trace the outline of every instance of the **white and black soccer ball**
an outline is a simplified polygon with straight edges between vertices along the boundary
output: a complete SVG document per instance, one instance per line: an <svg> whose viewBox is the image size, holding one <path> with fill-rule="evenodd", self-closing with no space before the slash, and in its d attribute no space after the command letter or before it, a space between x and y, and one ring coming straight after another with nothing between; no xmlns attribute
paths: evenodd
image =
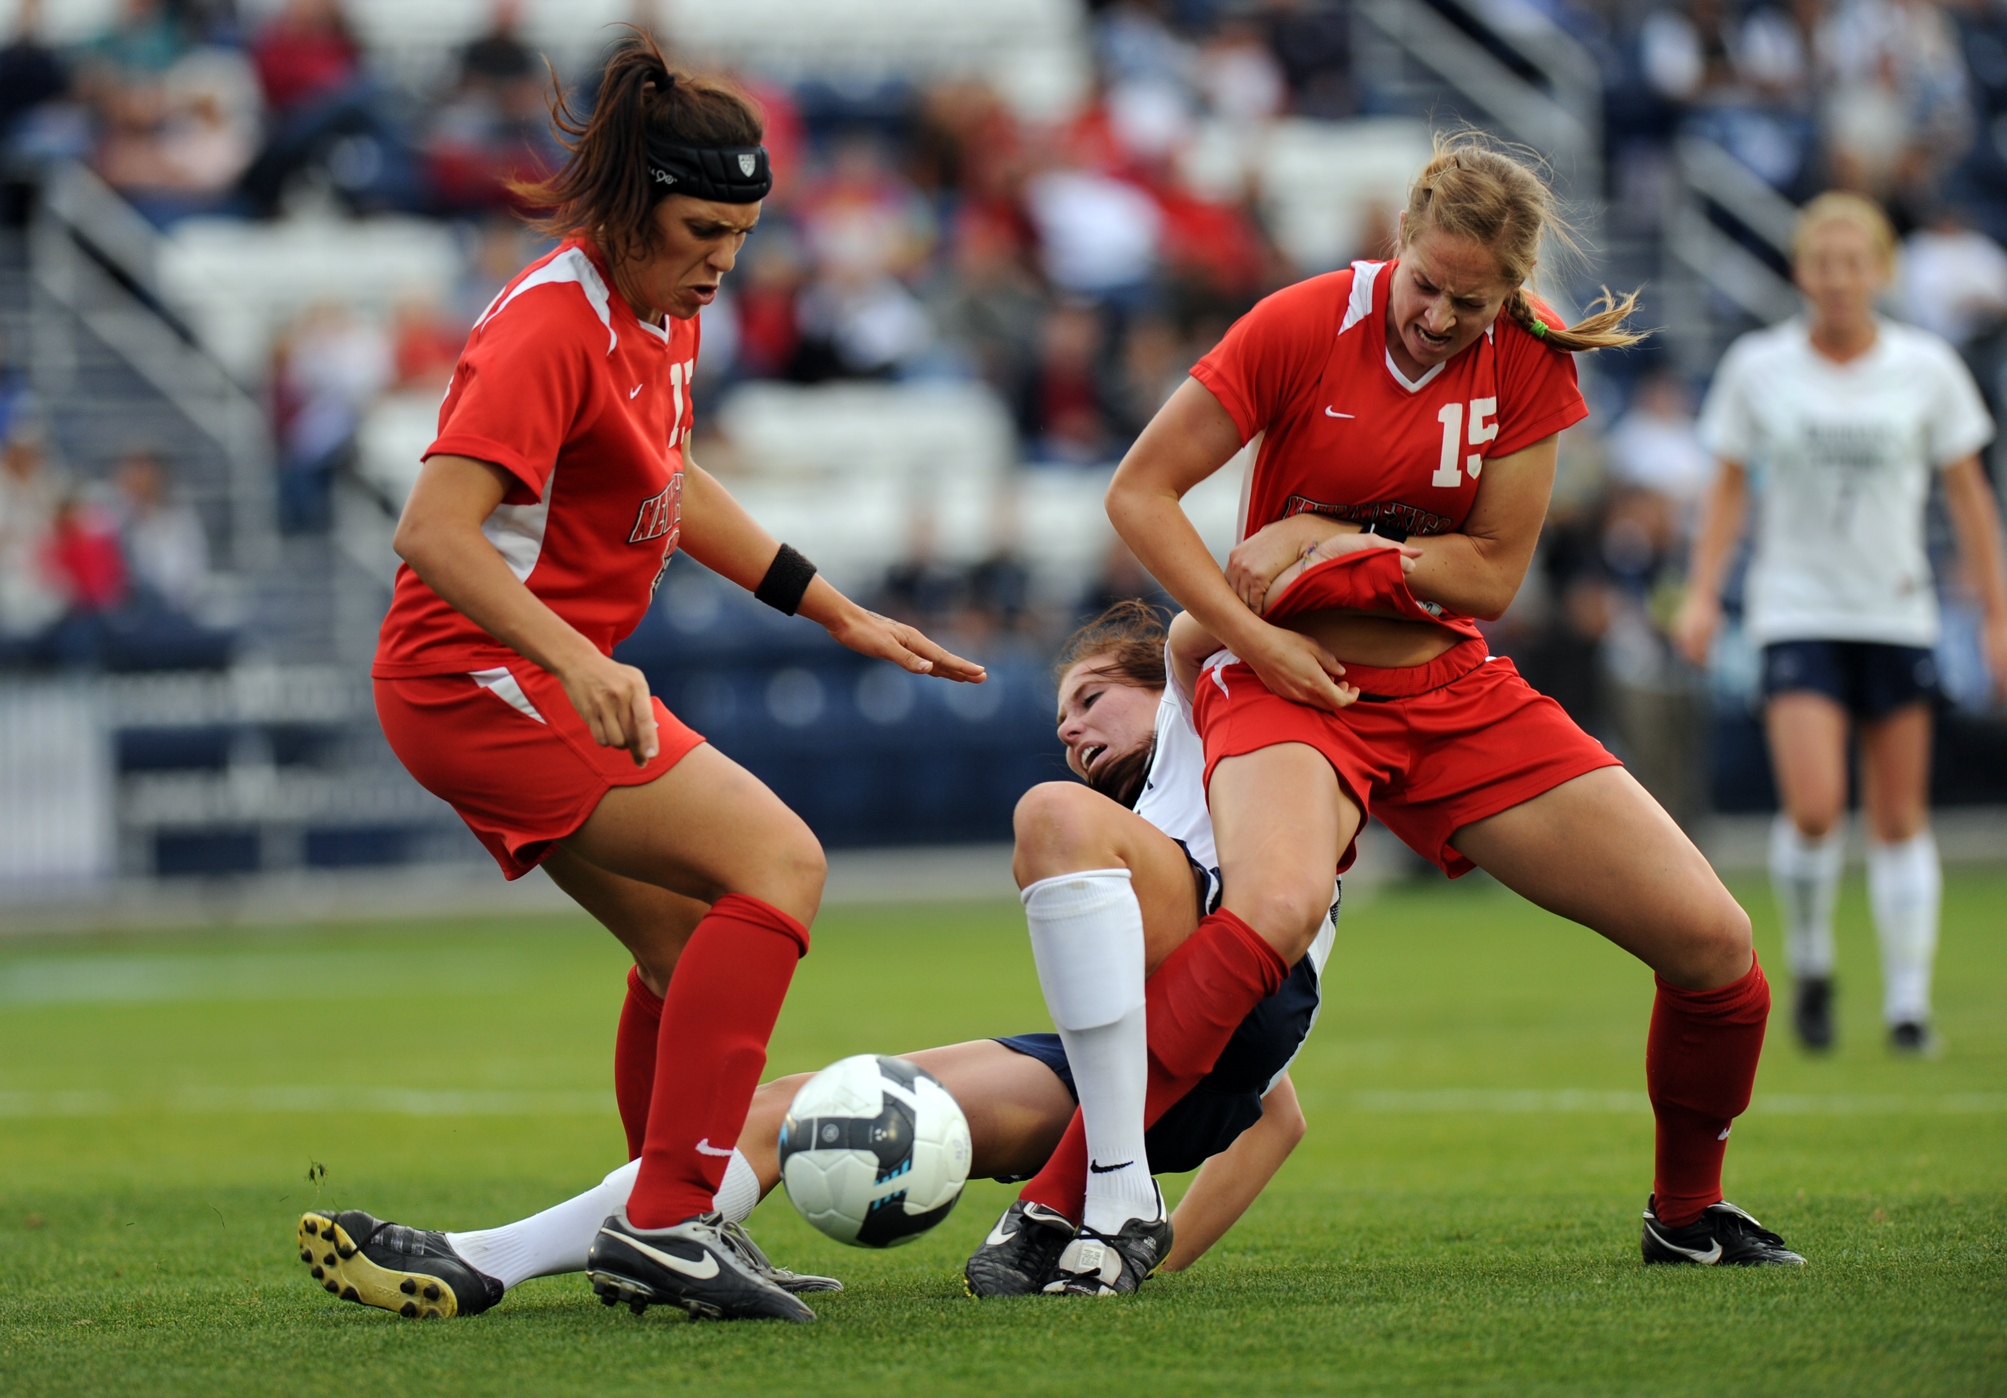
<svg viewBox="0 0 2007 1398"><path fill-rule="evenodd" d="M939 1080L909 1061L892 1056L860 1055L843 1059L814 1075L796 1096L779 1132L778 1151L782 1178L794 1207L817 1229L840 1242L863 1247L898 1247L934 1227L950 1213L965 1186L971 1159L970 1135L964 1112Z"/></svg>

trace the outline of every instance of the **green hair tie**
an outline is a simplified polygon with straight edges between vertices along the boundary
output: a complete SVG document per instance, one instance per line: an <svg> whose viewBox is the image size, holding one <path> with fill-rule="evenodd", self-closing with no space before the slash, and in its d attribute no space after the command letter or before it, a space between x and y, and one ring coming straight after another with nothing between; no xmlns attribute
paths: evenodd
<svg viewBox="0 0 2007 1398"><path fill-rule="evenodd" d="M1548 326L1536 315L1531 318L1531 323L1528 328L1535 337L1544 339L1548 332Z"/></svg>

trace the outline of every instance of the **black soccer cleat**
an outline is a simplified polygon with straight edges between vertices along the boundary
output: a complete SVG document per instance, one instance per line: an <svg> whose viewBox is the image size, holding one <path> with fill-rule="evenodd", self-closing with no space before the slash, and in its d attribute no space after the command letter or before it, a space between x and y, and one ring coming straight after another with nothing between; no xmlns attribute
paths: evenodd
<svg viewBox="0 0 2007 1398"><path fill-rule="evenodd" d="M739 1222L725 1221L719 1225L718 1231L722 1239L735 1250L752 1271L793 1295L817 1292L839 1292L845 1289L841 1280L830 1277L799 1273L774 1265Z"/></svg>
<svg viewBox="0 0 2007 1398"><path fill-rule="evenodd" d="M1751 1266L1805 1266L1806 1258L1788 1248L1779 1235L1766 1229L1745 1211L1725 1201L1710 1205L1699 1219L1678 1229L1664 1224L1655 1215L1655 1196L1649 1200L1643 1216L1642 1252L1644 1264Z"/></svg>
<svg viewBox="0 0 2007 1398"><path fill-rule="evenodd" d="M300 1257L323 1288L341 1299L393 1311L407 1318L445 1318L477 1315L499 1302L507 1290L500 1281L475 1269L455 1252L443 1233L380 1221L360 1210L347 1210L331 1215L311 1211L301 1217L298 1232Z"/></svg>
<svg viewBox="0 0 2007 1398"><path fill-rule="evenodd" d="M1101 1296L1132 1293L1156 1270L1172 1248L1173 1229L1168 1217L1150 1221L1132 1218L1112 1237L1085 1226L1061 1253L1052 1279L1043 1289L1050 1294Z"/></svg>
<svg viewBox="0 0 2007 1398"><path fill-rule="evenodd" d="M797 1322L815 1321L814 1311L753 1268L734 1243L725 1237L721 1217L712 1212L663 1229L637 1229L622 1215L611 1215L602 1225L588 1253L587 1275L595 1292L608 1307L625 1303L638 1316L652 1304L676 1305L695 1319L776 1319Z"/></svg>
<svg viewBox="0 0 2007 1398"><path fill-rule="evenodd" d="M1916 1057L1931 1057L1937 1052L1937 1040L1927 1024L1917 1021L1903 1021L1891 1026L1889 1032L1889 1046L1891 1051L1900 1055Z"/></svg>
<svg viewBox="0 0 2007 1398"><path fill-rule="evenodd" d="M1815 1052L1823 1052L1831 1047L1834 1037L1832 1013L1833 985L1831 977L1804 977L1796 982L1793 1023L1799 1040L1806 1049Z"/></svg>
<svg viewBox="0 0 2007 1398"><path fill-rule="evenodd" d="M1040 1204L1021 1199L1014 1201L965 1265L964 1278L966 1294L977 1298L1037 1294L1051 1278L1060 1255L1076 1234L1076 1227L1060 1213Z"/></svg>

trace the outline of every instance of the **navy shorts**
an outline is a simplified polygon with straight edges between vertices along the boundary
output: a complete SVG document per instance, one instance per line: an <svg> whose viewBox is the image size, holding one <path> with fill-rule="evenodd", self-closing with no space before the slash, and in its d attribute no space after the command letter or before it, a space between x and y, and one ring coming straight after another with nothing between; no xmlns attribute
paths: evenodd
<svg viewBox="0 0 2007 1398"><path fill-rule="evenodd" d="M1311 1029L1320 1001L1318 975L1310 957L1305 955L1279 989L1259 1004L1241 1023L1209 1074L1149 1129L1145 1140L1152 1173L1180 1173L1197 1168L1204 1160L1224 1150L1262 1116L1262 1098L1276 1077L1287 1067ZM996 1042L1045 1063L1074 1094L1073 1078L1058 1034L1035 1033L1001 1038Z"/></svg>
<svg viewBox="0 0 2007 1398"><path fill-rule="evenodd" d="M1830 697L1856 719L1876 721L1907 705L1920 701L1934 703L1940 696L1936 664L1931 649L1846 640L1797 640L1771 644L1763 648L1763 695L1766 700L1789 691L1811 691Z"/></svg>

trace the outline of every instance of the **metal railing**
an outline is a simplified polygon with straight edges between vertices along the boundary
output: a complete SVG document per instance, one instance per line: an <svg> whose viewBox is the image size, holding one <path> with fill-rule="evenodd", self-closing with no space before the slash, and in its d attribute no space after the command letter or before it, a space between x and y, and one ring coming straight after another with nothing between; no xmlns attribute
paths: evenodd
<svg viewBox="0 0 2007 1398"><path fill-rule="evenodd" d="M1723 305L1758 323L1771 324L1797 313L1800 303L1796 289L1760 249L1767 249L1780 265L1788 260L1788 248L1798 208L1720 145L1691 135L1680 138L1675 150L1676 190L1663 227L1662 264L1667 293L1663 299L1667 333L1683 369L1698 376L1711 373L1729 338L1741 327L1734 315L1722 315Z"/></svg>

